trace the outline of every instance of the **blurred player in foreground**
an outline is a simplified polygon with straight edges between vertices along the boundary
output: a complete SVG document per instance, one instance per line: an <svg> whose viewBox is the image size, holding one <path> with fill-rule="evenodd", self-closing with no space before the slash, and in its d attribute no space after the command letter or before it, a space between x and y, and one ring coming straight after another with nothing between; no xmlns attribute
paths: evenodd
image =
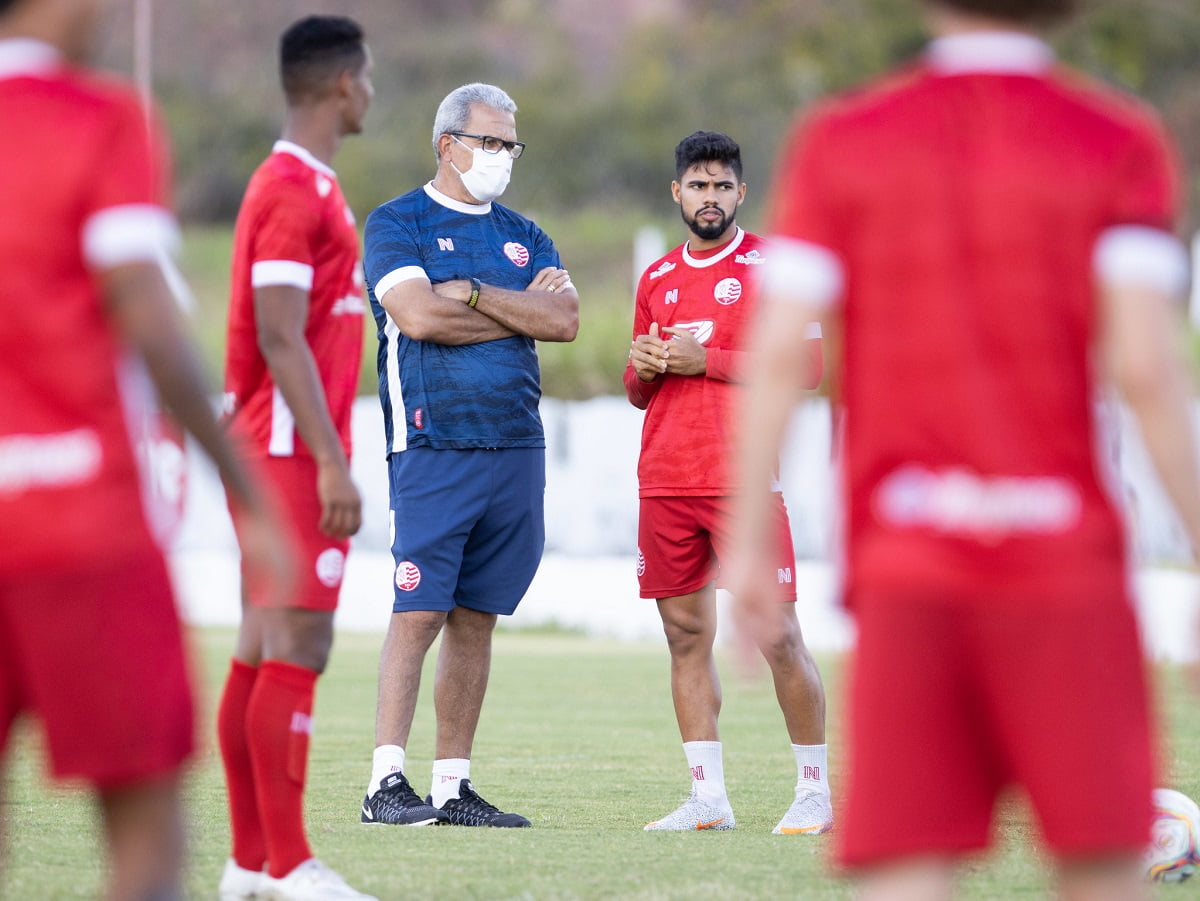
<svg viewBox="0 0 1200 901"><path fill-rule="evenodd" d="M1156 117L1133 101L1062 69L1032 28L1070 11L1071 0L943 0L926 4L934 39L920 61L864 89L827 103L796 126L782 155L771 222L772 256L765 268L741 440L734 590L738 620L750 637L768 627L775 586L759 575L771 532L766 484L808 365L798 339L814 317L841 339L835 370L843 415L844 595L859 628L849 700L849 791L838 842L839 861L860 879L863 898L941 899L953 895L958 858L988 846L995 805L1007 786L1024 789L1056 868L1062 898L1141 898L1139 854L1148 838L1153 759L1146 676L1128 586L1124 531L1097 454L1096 401L1110 380L1130 407L1194 549L1200 545L1200 498L1187 376L1177 345L1175 305L1186 283L1186 253L1172 232L1180 181Z"/></svg>
<svg viewBox="0 0 1200 901"><path fill-rule="evenodd" d="M744 290L767 259L763 239L738 227L735 215L746 194L739 145L725 134L699 131L683 139L675 149L676 179L670 187L689 233L688 241L651 265L638 282L632 344L623 382L630 402L646 412L639 463L640 499L638 573L642 597L656 598L671 654L671 692L692 780L691 795L678 809L644 827L648 830L729 830L736 824L726 789L718 722L722 693L712 650L717 628L715 593L717 565L730 539L724 527L732 488L726 430L740 402L739 380L745 365L744 332L752 311L752 295ZM794 801L774 831L778 834L823 833L832 826L824 729L825 702L820 675L805 645L795 610L794 551L787 513L777 480L773 478L770 573L777 579L777 622L762 650L770 668L799 773ZM817 387L821 374L819 331L806 344L813 363L806 375L805 387Z"/></svg>
<svg viewBox="0 0 1200 901"><path fill-rule="evenodd" d="M333 640L333 621L351 537L361 526L361 498L349 472L351 413L359 378L365 304L357 231L331 163L345 136L360 133L373 94L371 57L358 24L341 16L309 16L291 25L280 39L280 71L288 108L281 138L250 181L236 225L227 350L226 397L231 428L275 493L296 533L301 552L300 581L293 596L276 605L244 581L242 623L218 713L218 732L228 788L233 847L219 887L222 901L263 897L308 901L367 898L313 856L304 826L303 804L315 685L326 665Z"/></svg>
<svg viewBox="0 0 1200 901"><path fill-rule="evenodd" d="M194 742L194 712L181 631L162 551L148 524L147 486L130 442L130 429L157 395L212 458L241 512L235 522L247 570L264 592L278 596L288 589L289 551L267 506L238 463L213 417L206 380L158 261L164 249L178 240L177 227L163 200L168 180L163 146L132 89L82 68L101 5L93 0L0 0L0 119L10 131L0 151L0 194L6 207L0 226L0 517L0 750L6 745L16 716L25 711L41 720L54 776L88 782L98 798L110 864L108 899L173 899L181 896L182 839L180 774Z"/></svg>

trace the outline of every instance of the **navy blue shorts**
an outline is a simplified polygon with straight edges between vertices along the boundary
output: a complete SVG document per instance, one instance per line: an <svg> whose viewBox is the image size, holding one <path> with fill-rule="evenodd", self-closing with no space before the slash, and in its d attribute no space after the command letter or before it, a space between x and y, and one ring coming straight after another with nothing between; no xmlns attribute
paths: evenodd
<svg viewBox="0 0 1200 901"><path fill-rule="evenodd" d="M419 446L389 456L392 551L396 567L393 611L448 610L461 606L488 613L511 615L527 590L539 566L545 543L544 507L545 453L543 448L439 450Z"/></svg>

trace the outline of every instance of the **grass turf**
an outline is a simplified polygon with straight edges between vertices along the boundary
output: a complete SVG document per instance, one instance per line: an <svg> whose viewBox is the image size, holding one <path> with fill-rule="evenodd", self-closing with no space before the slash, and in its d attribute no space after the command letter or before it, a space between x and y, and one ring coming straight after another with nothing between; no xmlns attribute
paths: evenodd
<svg viewBox="0 0 1200 901"><path fill-rule="evenodd" d="M472 779L488 800L530 816L535 828L524 830L441 828L407 829L360 825L357 814L370 766L379 635L339 634L328 672L319 685L307 800L309 833L316 853L358 888L388 900L413 896L476 899L687 899L698 897L841 899L852 896L849 884L829 874L826 857L831 837L775 837L769 832L789 802L796 771L768 680L742 681L725 664L725 702L722 717L726 775L739 826L728 833L643 833L641 825L667 812L686 792L689 781L669 698L667 655L660 643L614 643L567 635L500 632L497 639L490 687L475 745ZM48 787L42 776L37 736L25 728L10 751L6 780L7 849L0 875L0 898L52 900L96 897L102 883L102 856L92 807L78 790ZM186 889L188 899L212 899L229 846L222 777L212 740L212 712L234 638L228 628L193 632L200 665L205 746L188 781L190 852ZM969 899L1046 898L1051 891L1025 810L1011 803L1001 817L998 852L967 867L962 896ZM1200 797L1200 711L1176 668L1158 668L1158 690L1164 713L1169 784ZM426 790L433 749L431 653L406 768L418 792ZM841 658L820 657L830 703L831 768L835 794L840 786ZM1163 890L1166 897L1191 895L1190 886Z"/></svg>

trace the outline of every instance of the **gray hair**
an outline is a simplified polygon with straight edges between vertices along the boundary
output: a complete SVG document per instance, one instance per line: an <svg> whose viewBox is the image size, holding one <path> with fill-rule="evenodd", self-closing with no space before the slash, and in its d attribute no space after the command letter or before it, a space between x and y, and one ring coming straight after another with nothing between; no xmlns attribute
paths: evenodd
<svg viewBox="0 0 1200 901"><path fill-rule="evenodd" d="M435 153L440 135L465 130L469 118L472 104L481 104L498 111L516 114L517 105L505 91L493 85L476 82L459 87L446 96L440 104L436 112L432 137Z"/></svg>

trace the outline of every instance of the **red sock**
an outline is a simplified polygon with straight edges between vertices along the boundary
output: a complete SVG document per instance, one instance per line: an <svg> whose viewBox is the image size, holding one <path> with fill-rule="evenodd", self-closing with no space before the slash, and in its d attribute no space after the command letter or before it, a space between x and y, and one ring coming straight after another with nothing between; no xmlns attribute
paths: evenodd
<svg viewBox="0 0 1200 901"><path fill-rule="evenodd" d="M268 856L259 816L246 729L247 708L258 677L258 669L239 660L233 659L220 701L217 716L218 741L224 768L229 801L228 805L232 836L232 857L238 866L251 870L261 870Z"/></svg>
<svg viewBox="0 0 1200 901"><path fill-rule="evenodd" d="M263 662L248 708L247 731L259 813L265 837L269 875L279 879L313 855L306 839L303 815L303 798L309 741L312 728L311 716L317 672L275 659Z"/></svg>

